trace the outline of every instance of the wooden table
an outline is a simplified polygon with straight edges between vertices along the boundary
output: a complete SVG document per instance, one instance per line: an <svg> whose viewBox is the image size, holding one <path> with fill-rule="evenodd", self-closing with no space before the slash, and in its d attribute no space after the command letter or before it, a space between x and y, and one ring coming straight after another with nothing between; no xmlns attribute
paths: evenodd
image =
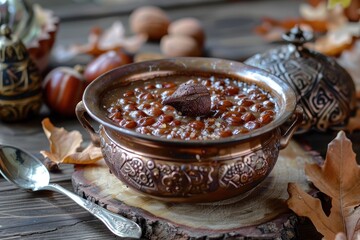
<svg viewBox="0 0 360 240"><path fill-rule="evenodd" d="M160 6L166 10L172 20L190 16L198 18L204 25L207 37L206 46L206 52L208 56L238 60L243 60L255 53L264 51L274 46L267 43L253 33L253 28L260 23L263 16L282 18L298 16L299 1L288 1L284 0L268 1L261 0L255 1L186 0L175 0L169 1L155 0L150 3ZM102 223L63 195L49 192L30 193L16 188L0 177L0 239L110 239L115 238ZM122 21L128 33L128 15L136 7L146 4L146 1L136 0L103 1L91 0L51 0L32 0L45 8L52 9L61 20L56 45L68 45L74 43L85 43L91 27L96 26L107 28L116 20ZM0 144L16 145L35 154L40 157L39 150L47 150L49 146L41 127L41 120L45 117L49 117L55 126L63 127L69 130L81 130L86 142L90 139L76 119L66 119L50 115L44 106L40 116L25 122L9 124L0 123ZM337 133L321 134L317 133L310 133L302 137L309 142L312 147L324 156L327 144ZM70 179L73 171L73 165L61 165L62 172L51 175L52 182L56 182L69 190L73 190ZM299 229L299 239L314 239L316 235L312 226L304 223ZM79 57L65 63L60 63L53 59L50 64L50 68L60 65L73 65L77 63L86 63L89 59L85 57ZM143 50L159 51L158 44L153 43L144 45ZM359 156L359 134L352 134L351 138L356 144L356 150Z"/></svg>

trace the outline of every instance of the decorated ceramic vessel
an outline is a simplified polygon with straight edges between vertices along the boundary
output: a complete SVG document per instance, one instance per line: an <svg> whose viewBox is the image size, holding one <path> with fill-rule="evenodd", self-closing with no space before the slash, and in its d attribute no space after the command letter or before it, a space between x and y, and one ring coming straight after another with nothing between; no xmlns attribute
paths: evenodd
<svg viewBox="0 0 360 240"><path fill-rule="evenodd" d="M12 36L10 28L6 25L2 25L0 29L0 111L0 120L5 121L16 121L25 119L30 116L38 113L42 103L41 84L42 79L37 67L31 59L23 42Z"/></svg>
<svg viewBox="0 0 360 240"><path fill-rule="evenodd" d="M304 47L304 43L311 41L313 37L312 33L303 31L298 27L296 27L282 37L290 44L275 48L263 53L254 55L245 61L246 64L262 68L277 76L288 83L295 91L297 95L297 101L302 107L304 111L304 119L301 127L298 132L306 132L311 129L322 131L329 129L337 129L343 127L351 115L355 108L355 85L349 73L337 63L334 59L317 52Z"/></svg>

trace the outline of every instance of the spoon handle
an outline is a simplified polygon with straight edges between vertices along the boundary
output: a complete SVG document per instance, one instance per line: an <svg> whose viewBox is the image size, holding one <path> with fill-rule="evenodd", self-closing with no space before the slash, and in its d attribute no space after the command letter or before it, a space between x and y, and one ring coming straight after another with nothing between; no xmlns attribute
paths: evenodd
<svg viewBox="0 0 360 240"><path fill-rule="evenodd" d="M47 185L38 190L50 190L58 192L63 194L67 196L73 200L79 205L91 213L99 219L116 235L121 237L132 238L140 238L142 233L141 234L141 229L138 224L133 221L122 216L111 212L90 201L79 196L69 191L57 184L51 183Z"/></svg>

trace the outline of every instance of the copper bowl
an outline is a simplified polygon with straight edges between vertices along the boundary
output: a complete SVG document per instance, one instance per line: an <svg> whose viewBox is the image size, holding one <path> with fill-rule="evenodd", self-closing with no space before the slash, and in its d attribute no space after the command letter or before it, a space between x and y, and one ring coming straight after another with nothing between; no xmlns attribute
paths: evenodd
<svg viewBox="0 0 360 240"><path fill-rule="evenodd" d="M273 168L277 160L280 149L285 148L297 127L301 123L302 117L301 111L295 111L296 105L296 97L294 92L288 84L266 71L237 62L211 58L174 58L136 63L123 66L106 73L98 78L87 87L83 96L83 100L77 105L76 112L79 121L90 134L93 142L100 144L106 163L113 174L129 187L141 193L161 200L175 202L209 202L227 199L238 195L252 189L267 177ZM246 82L256 84L263 89L271 93L278 106L277 116L271 123L249 133L216 140L191 140L165 139L158 137L145 135L120 127L107 118L107 113L103 106L103 97L111 89L118 88L129 82L146 80L159 76L178 74L205 74L211 76L228 76ZM91 118L100 124L99 132L95 131L90 123ZM289 117L293 121L289 124Z"/></svg>

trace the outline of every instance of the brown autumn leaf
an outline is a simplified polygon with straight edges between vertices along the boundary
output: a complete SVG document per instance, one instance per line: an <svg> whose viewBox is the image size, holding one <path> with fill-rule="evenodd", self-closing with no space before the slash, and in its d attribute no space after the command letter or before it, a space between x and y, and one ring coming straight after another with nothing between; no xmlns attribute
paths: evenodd
<svg viewBox="0 0 360 240"><path fill-rule="evenodd" d="M87 43L81 44L74 44L66 47L59 45L54 51L54 55L58 62L65 62L74 57L83 54L87 54L95 57L100 55L108 51L122 49L126 50L126 52L133 53L137 52L140 48L146 41L147 37L144 35L139 34L131 36L125 36L125 29L123 25L120 21L115 21L109 28L104 30L99 27L94 27L92 28L88 37Z"/></svg>
<svg viewBox="0 0 360 240"><path fill-rule="evenodd" d="M78 152L67 156L63 159L62 163L77 164L91 164L103 158L103 156L100 148L95 146L91 143L81 152Z"/></svg>
<svg viewBox="0 0 360 240"><path fill-rule="evenodd" d="M82 140L83 142L82 136L79 131L73 131L69 132L62 128L58 128L53 125L47 117L42 122L42 126L45 134L49 141L50 147L50 151L41 151L41 153L45 157L49 158L51 161L59 163L62 162L65 157L71 154L76 153L77 149L81 146Z"/></svg>
<svg viewBox="0 0 360 240"><path fill-rule="evenodd" d="M352 149L352 144L343 131L340 131L335 139L329 143L326 158L324 164L320 166L316 164L306 164L305 168L305 172L311 182L322 192L331 198L332 207L328 216L323 212L320 200L311 196L298 187L295 183L289 183L288 190L290 196L287 202L289 208L293 210L297 215L307 217L311 220L316 228L324 237L324 239L331 240L338 236L337 240L345 238L339 238L339 233L345 233L346 239L351 240L358 239L360 232L360 167L356 161L355 154Z"/></svg>
<svg viewBox="0 0 360 240"><path fill-rule="evenodd" d="M57 163L80 164L90 164L102 159L100 148L94 146L92 143L82 151L80 153L78 150L81 146L83 140L82 136L80 132L75 130L69 132L63 128L58 128L53 125L47 117L42 122L43 129L45 134L49 141L50 147L50 151L40 151L43 156L53 162Z"/></svg>

